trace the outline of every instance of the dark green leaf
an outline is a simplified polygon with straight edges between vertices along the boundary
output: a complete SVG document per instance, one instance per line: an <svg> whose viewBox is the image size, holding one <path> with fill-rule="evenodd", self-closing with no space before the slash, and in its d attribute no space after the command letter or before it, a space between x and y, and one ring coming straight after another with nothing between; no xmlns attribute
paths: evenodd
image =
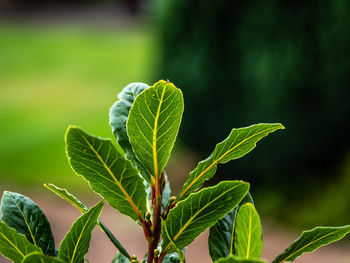
<svg viewBox="0 0 350 263"><path fill-rule="evenodd" d="M103 197L111 206L135 220L140 220L146 211L146 193L142 178L138 175L138 171L132 166L130 161L126 160L116 149L110 140L92 136L86 133L79 128L75 127L69 127L66 136L66 148L69 161L71 166L76 173L86 179L89 183L92 189Z"/></svg>
<svg viewBox="0 0 350 263"><path fill-rule="evenodd" d="M45 255L55 255L55 244L54 239L49 222L44 214L37 204L35 203L29 198L17 193L5 191L1 201L1 219L10 227L14 228L19 233L25 235L28 240L35 245L41 248Z"/></svg>
<svg viewBox="0 0 350 263"><path fill-rule="evenodd" d="M206 180L210 179L216 173L217 164L221 163L225 163L231 160L241 158L255 148L257 142L270 133L283 128L282 124L258 124L243 128L233 129L228 137L222 142L217 144L211 155L205 160L201 161L195 169L190 173L189 177L183 186L178 196L178 200L182 200L192 192L200 188Z"/></svg>
<svg viewBox="0 0 350 263"><path fill-rule="evenodd" d="M115 136L120 146L121 146L125 153L126 158L132 161L133 165L137 168L150 184L150 179L147 175L149 174L143 170L145 169L136 157L132 149L126 129L126 124L129 116L129 112L136 97L143 91L149 87L149 86L143 83L131 83L124 88L121 93L118 94L119 101L115 102L111 108L109 113L110 119L110 125Z"/></svg>
<svg viewBox="0 0 350 263"><path fill-rule="evenodd" d="M182 116L184 106L182 92L169 82L163 81L159 81L151 87L147 89L137 96L132 106L127 123L127 131L133 150L137 157L146 169L148 173L148 178L154 177L158 179L168 160L178 132Z"/></svg>
<svg viewBox="0 0 350 263"><path fill-rule="evenodd" d="M31 253L24 257L22 263L64 263L66 262L57 259L53 257L46 256L40 253L36 252L32 253Z"/></svg>
<svg viewBox="0 0 350 263"><path fill-rule="evenodd" d="M83 213L87 212L88 208L79 200L65 189L60 188L52 184L44 184L44 186L65 200L70 203L77 208ZM129 258L131 257L127 251L116 238L106 226L99 220L98 219L98 223L101 228L105 233L110 240L122 254Z"/></svg>
<svg viewBox="0 0 350 263"><path fill-rule="evenodd" d="M4 222L0 222L0 254L10 259L15 263L20 263L25 256L30 253L35 251L42 252L40 248L35 246L27 240L25 236L16 232L16 230L8 226Z"/></svg>
<svg viewBox="0 0 350 263"><path fill-rule="evenodd" d="M213 187L203 189L196 193L192 194L186 199L178 203L176 207L171 210L165 222L162 227L162 236L163 240L162 247L162 251L174 252L176 250L171 247L171 242L168 237L164 233L164 228L166 227L169 235L180 249L188 245L207 228L212 226L219 220L221 219L241 201L247 193L249 188L249 184L241 181L224 181Z"/></svg>
<svg viewBox="0 0 350 263"><path fill-rule="evenodd" d="M164 220L162 218L162 225L164 226L163 229L165 234L170 241L171 245L175 250L178 255L181 262L186 263L184 254L182 250L178 248L175 242L171 236L170 236L168 231Z"/></svg>
<svg viewBox="0 0 350 263"><path fill-rule="evenodd" d="M304 231L299 238L292 243L286 250L273 261L273 263L278 263L286 261L292 261L296 259L296 258L304 253L308 252L312 252L320 247L336 241L341 239L350 232L350 225L339 227L317 227L311 230Z"/></svg>
<svg viewBox="0 0 350 263"><path fill-rule="evenodd" d="M236 256L248 259L251 258L260 258L263 244L262 241L262 229L261 225L260 218L254 206L250 203L247 203L239 208L238 213L236 220L234 247L235 247L235 254Z"/></svg>
<svg viewBox="0 0 350 263"><path fill-rule="evenodd" d="M68 263L81 263L84 261L84 257L88 250L91 237L91 232L96 225L97 224L97 220L100 215L103 206L103 202L101 201L77 219L73 224L70 230L66 235L60 245L58 259L62 260Z"/></svg>
<svg viewBox="0 0 350 263"><path fill-rule="evenodd" d="M237 257L238 256L231 256L224 258L220 258L220 259L214 262L215 263L266 263L266 261L258 259L252 258L249 259Z"/></svg>
<svg viewBox="0 0 350 263"><path fill-rule="evenodd" d="M234 240L235 222L237 214L237 210L243 205L248 202L253 203L253 200L249 192L244 198L239 204L239 205L226 215L223 219L218 221L214 226L210 228L210 231L208 241L209 249L209 253L213 261L217 260L220 258L229 256L234 254Z"/></svg>

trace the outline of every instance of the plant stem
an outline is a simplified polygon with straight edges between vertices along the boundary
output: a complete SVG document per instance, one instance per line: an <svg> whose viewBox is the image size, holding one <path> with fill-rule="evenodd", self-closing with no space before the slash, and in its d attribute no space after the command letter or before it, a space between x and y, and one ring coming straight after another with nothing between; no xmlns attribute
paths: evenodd
<svg viewBox="0 0 350 263"><path fill-rule="evenodd" d="M161 178L156 178L154 187L153 185L152 188L152 197L153 219L153 227L152 238L149 242L148 251L148 256L147 263L151 263L155 262L154 257L155 257L154 252L155 249L157 249L158 244L160 240L161 228L161 221L160 217L161 215L162 193L161 181L164 176L164 172L163 170Z"/></svg>

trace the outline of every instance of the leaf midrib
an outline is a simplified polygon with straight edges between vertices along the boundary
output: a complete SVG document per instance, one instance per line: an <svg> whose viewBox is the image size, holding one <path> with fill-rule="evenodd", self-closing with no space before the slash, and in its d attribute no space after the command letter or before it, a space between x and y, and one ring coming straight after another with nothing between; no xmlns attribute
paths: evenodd
<svg viewBox="0 0 350 263"><path fill-rule="evenodd" d="M9 242L9 243L22 257L26 256L18 249L17 245L16 247L15 244L10 241L7 237L8 236L6 236L2 233L0 231L0 233L7 242Z"/></svg>
<svg viewBox="0 0 350 263"><path fill-rule="evenodd" d="M293 256L302 250L318 241L329 236L330 235L336 232L336 231L333 232L328 234L321 237L310 242L304 246L290 254L290 255L284 258L282 258L282 261L281 260L274 262L277 263L282 262L285 261Z"/></svg>
<svg viewBox="0 0 350 263"><path fill-rule="evenodd" d="M81 131L79 129L79 132L84 140L95 154L100 161L111 176L117 185L125 196L132 207L140 220L142 220L141 214L131 198L123 187L114 175L114 174L110 169L108 166L104 161L100 155L94 148L87 139Z"/></svg>
<svg viewBox="0 0 350 263"><path fill-rule="evenodd" d="M12 196L10 194L10 198L13 199L14 202L20 212L27 227L34 243L34 245L36 245L37 246L35 238L27 221L25 216L23 212L20 208L16 201L16 199Z"/></svg>
<svg viewBox="0 0 350 263"><path fill-rule="evenodd" d="M188 226L199 213L200 213L211 204L219 198L221 197L228 192L231 191L239 186L240 185L236 185L225 191L210 202L208 203L199 210L192 216L191 217L186 223L178 232L175 236L173 240L176 241L176 240ZM165 252L166 251L170 248L171 244L171 243L165 248Z"/></svg>
<svg viewBox="0 0 350 263"><path fill-rule="evenodd" d="M92 217L93 213L91 213L88 218L85 224L84 225L82 230L79 235L77 242L74 248L73 254L71 259L70 262L71 263L74 261L74 256L75 258L76 251L83 233L86 227L89 222L90 218Z"/></svg>
<svg viewBox="0 0 350 263"><path fill-rule="evenodd" d="M195 183L209 170L215 165L221 161L224 157L235 149L242 144L248 140L252 138L257 135L267 131L270 129L265 129L261 131L257 133L256 133L249 137L245 139L239 143L229 150L225 152L222 156L213 161L213 163L208 166L205 170L198 175L180 195L178 199L179 201L182 197L193 185ZM269 128L272 130L274 129ZM215 152L215 149L214 150Z"/></svg>
<svg viewBox="0 0 350 263"><path fill-rule="evenodd" d="M248 235L247 247L246 258L249 258L250 252L250 245L251 241L252 229L251 231L252 225L252 219L251 208L249 205L249 220Z"/></svg>
<svg viewBox="0 0 350 263"><path fill-rule="evenodd" d="M153 155L154 169L156 181L159 177L158 163L157 148L157 129L160 112L161 107L162 105L165 92L166 89L164 85L161 97L159 101L159 103L156 116L155 117L154 127L153 132L153 143L152 145Z"/></svg>

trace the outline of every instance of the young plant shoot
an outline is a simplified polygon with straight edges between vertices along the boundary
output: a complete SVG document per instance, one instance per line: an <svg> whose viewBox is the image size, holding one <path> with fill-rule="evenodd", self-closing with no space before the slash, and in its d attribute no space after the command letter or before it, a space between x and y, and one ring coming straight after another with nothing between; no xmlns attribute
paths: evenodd
<svg viewBox="0 0 350 263"><path fill-rule="evenodd" d="M210 227L210 233L208 241L210 258L216 263L242 263L265 262L261 257L262 247L262 229L259 216L249 193L249 184L240 180L222 181L213 187L202 187L205 182L214 176L218 165L242 157L254 149L258 141L275 131L284 128L280 123L262 123L243 128L233 129L225 140L217 144L209 157L201 162L189 175L177 196L171 196L170 182L173 175L167 175L165 169L174 145L179 129L184 108L183 93L170 82L162 80L151 86L141 83L134 83L127 85L118 96L119 100L110 108L110 124L116 141L94 136L75 126L70 126L66 133L66 151L69 163L75 173L87 181L92 190L99 195L112 207L133 220L141 227L148 245L144 259L139 259L124 248L122 244L99 219L103 204L102 200L90 209L67 191L51 184L45 184L44 186L80 210L82 214L73 224L57 249L50 225L43 211L29 198L17 193L5 191L1 199L0 254L17 263L44 263L48 262L75 263L89 262L85 257L88 251L92 230L98 225L118 251L112 263L133 262L158 263L185 262L185 250L201 233ZM350 232L350 225L339 227L319 227L306 231L272 262L275 263L292 261L304 253L314 251L320 247L340 239Z"/></svg>

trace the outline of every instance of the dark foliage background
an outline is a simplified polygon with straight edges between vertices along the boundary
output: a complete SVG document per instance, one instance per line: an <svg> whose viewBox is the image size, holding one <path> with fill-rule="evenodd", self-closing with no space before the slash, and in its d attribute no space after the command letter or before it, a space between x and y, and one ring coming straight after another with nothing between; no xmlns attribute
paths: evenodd
<svg viewBox="0 0 350 263"><path fill-rule="evenodd" d="M209 154L212 150L214 145L226 137L232 127L241 127L260 122L282 122L286 127L285 131L276 133L260 144L254 152L242 159L220 169L217 178L237 178L252 181L253 191L268 193L267 199L274 207L300 200L301 195L308 195L315 190L324 194L326 182L337 180L338 169L345 161L345 157L349 150L348 133L350 110L350 76L349 72L350 60L350 2L345 0L305 1L243 1L217 0L214 5L211 1L201 0L195 1L179 0L166 1L162 8L159 26L162 49L160 76L174 81L184 92L186 106L181 134L185 144L201 152ZM277 193L269 191L274 187L278 187Z"/></svg>

